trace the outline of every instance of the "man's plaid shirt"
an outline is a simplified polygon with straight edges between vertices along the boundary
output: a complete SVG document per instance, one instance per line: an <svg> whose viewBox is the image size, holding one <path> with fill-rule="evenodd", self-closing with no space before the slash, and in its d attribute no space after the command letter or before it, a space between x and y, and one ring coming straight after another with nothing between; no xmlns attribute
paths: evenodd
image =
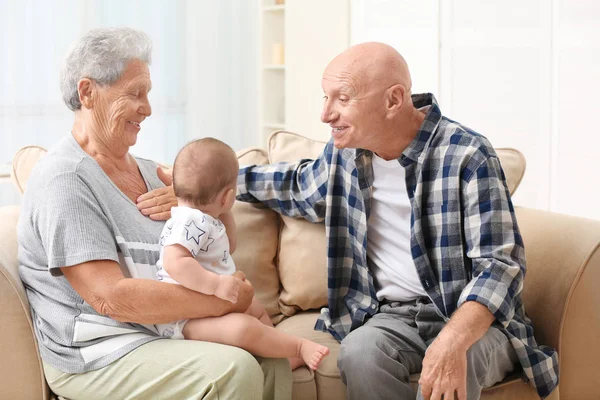
<svg viewBox="0 0 600 400"><path fill-rule="evenodd" d="M533 383L541 397L547 396L558 384L558 357L554 349L536 344L531 323L525 313L521 297L525 272L525 257L523 244L499 159L486 138L443 116L432 94L413 95L414 106L418 108L429 106L425 119L415 139L404 151L398 160L406 171L406 185L411 204L411 245L412 255L421 283L440 313L448 319L464 301L476 301L488 307L515 348L526 376ZM364 323L365 319L377 312L378 304L372 279L367 266L367 225L373 181L372 152L361 149L336 149L330 141L318 159L241 168L238 178L238 199L247 202L261 202L284 215L304 218L313 222L325 222L328 245L328 308L323 308L315 329L326 330L339 340Z"/></svg>

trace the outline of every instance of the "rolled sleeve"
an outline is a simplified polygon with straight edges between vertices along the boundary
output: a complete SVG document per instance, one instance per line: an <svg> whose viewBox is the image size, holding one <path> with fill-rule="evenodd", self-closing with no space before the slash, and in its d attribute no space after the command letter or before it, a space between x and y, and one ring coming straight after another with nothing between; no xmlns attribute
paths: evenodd
<svg viewBox="0 0 600 400"><path fill-rule="evenodd" d="M76 173L61 173L51 178L40 192L44 195L34 196L34 202L31 218L47 257L47 264L50 271L53 275L61 275L60 268L100 259L118 261L117 246L110 223L94 194Z"/></svg>
<svg viewBox="0 0 600 400"><path fill-rule="evenodd" d="M475 301L485 305L500 323L506 327L513 318L515 313L514 297L522 291L525 271L525 260L523 243L518 227L513 207L498 158L494 156L489 156L476 167L464 190L463 197L465 216L465 237L467 245L467 254L472 264L472 278L461 293L458 306L467 301Z"/></svg>

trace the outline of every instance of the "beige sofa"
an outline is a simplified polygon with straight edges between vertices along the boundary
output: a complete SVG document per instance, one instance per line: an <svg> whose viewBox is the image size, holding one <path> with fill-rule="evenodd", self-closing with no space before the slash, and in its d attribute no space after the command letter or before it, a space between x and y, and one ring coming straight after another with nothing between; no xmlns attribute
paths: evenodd
<svg viewBox="0 0 600 400"><path fill-rule="evenodd" d="M600 222L526 208L517 208L517 215L526 246L528 271L525 283L524 300L529 316L533 319L537 341L559 349L561 376L560 389L553 392L550 398L568 400L600 399L600 370L596 365L600 357L600 292L592 288L600 281ZM314 373L303 367L294 371L294 399L336 400L345 398L345 385L341 382L336 363L340 345L329 335L312 329L319 313L318 309L326 304L326 272L324 226L282 217L268 209L238 202L234 210L239 231L238 249L234 255L237 266L246 272L253 283L258 297L262 301L278 328L330 346L331 354ZM0 306L0 399L46 399L51 396L44 379L32 329L27 300L17 272L17 255L16 228L19 206L0 207ZM240 164L261 164L316 156L325 145L288 132L278 132L271 135L267 149L250 149L239 152ZM483 392L483 400L498 399L523 400L537 398L534 390L516 375ZM511 193L517 188L524 171L524 159L519 152L509 149L498 149ZM20 190L24 189L30 168L44 151L34 147L20 152L15 159L14 180ZM411 380L416 383L418 375Z"/></svg>

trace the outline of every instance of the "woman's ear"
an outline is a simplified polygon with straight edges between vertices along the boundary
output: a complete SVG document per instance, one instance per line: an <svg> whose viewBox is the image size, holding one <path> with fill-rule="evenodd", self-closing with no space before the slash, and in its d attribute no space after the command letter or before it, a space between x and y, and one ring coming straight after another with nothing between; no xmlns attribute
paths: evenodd
<svg viewBox="0 0 600 400"><path fill-rule="evenodd" d="M80 101L83 107L90 109L92 108L95 97L95 90L96 88L93 81L88 78L82 78L78 83L77 87Z"/></svg>

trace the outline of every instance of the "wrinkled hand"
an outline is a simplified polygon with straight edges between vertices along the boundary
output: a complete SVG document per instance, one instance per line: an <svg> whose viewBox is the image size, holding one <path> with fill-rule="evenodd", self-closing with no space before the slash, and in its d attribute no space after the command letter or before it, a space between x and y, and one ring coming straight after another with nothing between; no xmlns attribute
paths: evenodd
<svg viewBox="0 0 600 400"><path fill-rule="evenodd" d="M457 349L455 345L451 341L438 336L426 351L419 383L421 387L422 394L425 400L455 400L455 393L458 400L467 400L466 391L467 357L466 350Z"/></svg>
<svg viewBox="0 0 600 400"><path fill-rule="evenodd" d="M232 275L219 275L219 284L215 291L215 296L233 303L237 303L238 298L241 284L242 286L242 282L243 281Z"/></svg>
<svg viewBox="0 0 600 400"><path fill-rule="evenodd" d="M172 184L172 177L159 167L157 170L157 174L159 178L166 186L149 192L142 195L137 199L137 206L140 211L151 219L154 220L168 220L171 216L171 209L173 206L177 206L177 200L175 196Z"/></svg>
<svg viewBox="0 0 600 400"><path fill-rule="evenodd" d="M254 290L252 285L249 280L246 279L245 274L241 271L236 271L232 276L236 277L242 281L239 292L237 303L233 304L229 312L245 313L250 306L254 297Z"/></svg>

